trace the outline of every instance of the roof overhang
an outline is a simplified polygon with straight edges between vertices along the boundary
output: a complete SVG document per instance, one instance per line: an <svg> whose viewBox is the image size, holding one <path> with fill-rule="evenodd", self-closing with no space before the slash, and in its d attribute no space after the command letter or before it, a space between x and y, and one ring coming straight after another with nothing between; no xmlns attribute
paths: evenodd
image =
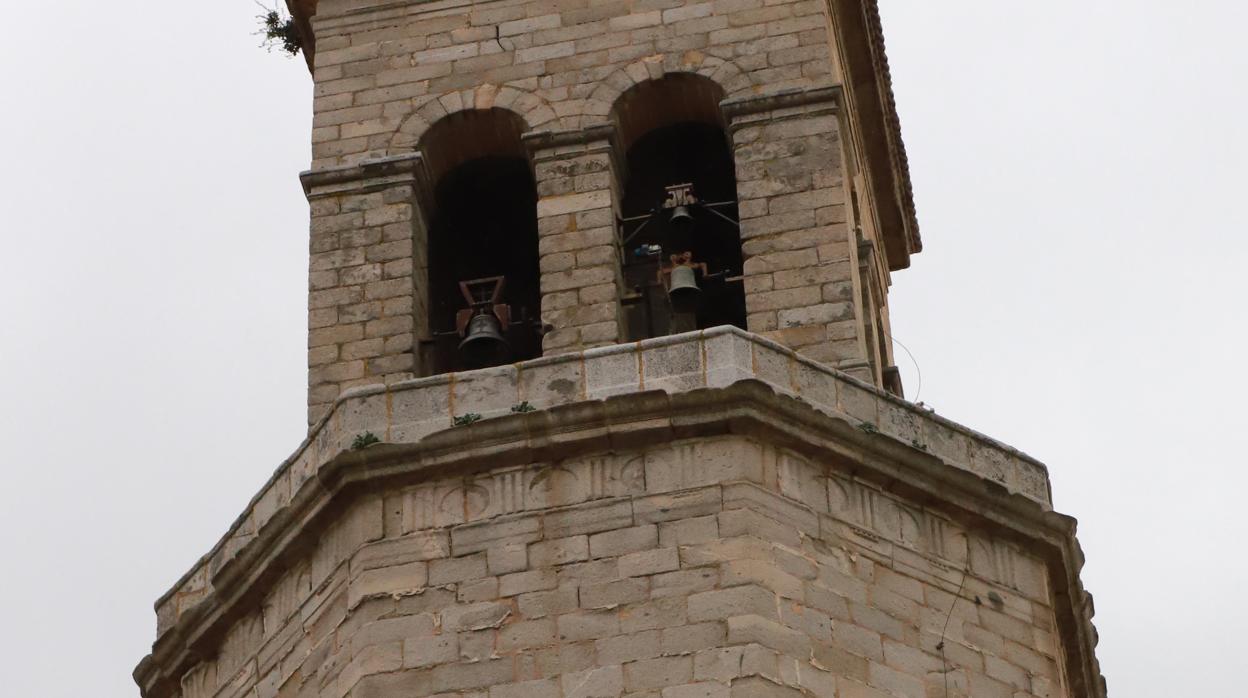
<svg viewBox="0 0 1248 698"><path fill-rule="evenodd" d="M847 111L853 121L866 169L865 175L874 196L889 269L908 268L910 255L921 251L922 247L905 147L902 139L878 8L876 0L827 0L842 68Z"/></svg>
<svg viewBox="0 0 1248 698"><path fill-rule="evenodd" d="M318 0L286 0L287 7L295 21L295 25L301 39L302 51L310 72L314 70L315 42L315 36L311 26L311 19L316 13Z"/></svg>

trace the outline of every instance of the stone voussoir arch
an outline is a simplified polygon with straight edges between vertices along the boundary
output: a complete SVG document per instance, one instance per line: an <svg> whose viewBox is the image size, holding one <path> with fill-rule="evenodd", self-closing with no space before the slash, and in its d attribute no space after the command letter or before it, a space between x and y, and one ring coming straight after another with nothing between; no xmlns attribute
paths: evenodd
<svg viewBox="0 0 1248 698"><path fill-rule="evenodd" d="M744 71L733 61L695 51L676 54L658 54L644 58L617 70L607 77L591 94L586 113L606 117L611 114L619 98L630 89L639 84L660 79L673 74L694 74L708 79L719 85L724 91L725 96L730 97L754 90L755 86L750 74Z"/></svg>
<svg viewBox="0 0 1248 698"><path fill-rule="evenodd" d="M449 92L439 96L430 96L418 104L411 113L404 117L390 141L389 154L394 155L410 152L418 147L422 137L435 123L448 116L459 112L479 110L502 109L515 113L524 122L526 131L534 130L551 124L557 117L555 110L545 99L535 93L512 86L488 83L469 89Z"/></svg>

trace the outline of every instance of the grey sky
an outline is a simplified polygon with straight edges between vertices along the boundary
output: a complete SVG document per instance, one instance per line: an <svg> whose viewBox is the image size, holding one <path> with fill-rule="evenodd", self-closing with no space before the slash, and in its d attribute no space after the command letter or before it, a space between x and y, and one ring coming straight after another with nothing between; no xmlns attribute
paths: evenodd
<svg viewBox="0 0 1248 698"><path fill-rule="evenodd" d="M1248 6L1230 1L1056 0L1049 2L880 0L926 250L893 279L893 327L923 369L920 398L947 416L1028 451L1050 465L1058 510L1077 516L1088 561L1083 580L1097 598L1100 658L1113 695L1150 698L1239 693L1248 562L1245 556L1243 406L1247 244L1242 169L1248 158L1248 56L1241 46ZM5 263L0 280L0 469L1 694L19 696L135 696L129 673L155 636L152 603L213 543L304 433L307 212L296 174L308 164L311 82L302 63L257 49L252 0L197 3L8 2L0 51L5 156L0 174L0 234ZM899 351L910 398L920 383L912 363Z"/></svg>

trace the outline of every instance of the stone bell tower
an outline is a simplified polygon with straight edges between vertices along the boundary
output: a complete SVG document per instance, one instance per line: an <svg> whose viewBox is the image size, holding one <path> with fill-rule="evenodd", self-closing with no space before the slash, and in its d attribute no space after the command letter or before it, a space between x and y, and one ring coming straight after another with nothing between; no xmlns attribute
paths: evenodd
<svg viewBox="0 0 1248 698"><path fill-rule="evenodd" d="M301 176L311 209L309 300L309 435L219 541L157 604L157 640L134 674L146 698L273 697L618 698L1104 697L1074 521L1052 511L1046 467L1017 451L905 401L892 357L887 300L890 277L921 249L875 0L289 0L316 85L311 168Z"/></svg>

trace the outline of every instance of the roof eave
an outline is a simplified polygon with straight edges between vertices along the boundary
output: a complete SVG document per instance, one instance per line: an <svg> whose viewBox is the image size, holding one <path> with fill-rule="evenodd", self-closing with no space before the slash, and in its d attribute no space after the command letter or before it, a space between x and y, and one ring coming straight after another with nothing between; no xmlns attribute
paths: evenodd
<svg viewBox="0 0 1248 698"><path fill-rule="evenodd" d="M895 270L909 267L911 255L922 250L907 157L901 133L878 9L877 0L828 0L841 59L847 103L858 129L868 181L873 193L880 221L889 268Z"/></svg>

